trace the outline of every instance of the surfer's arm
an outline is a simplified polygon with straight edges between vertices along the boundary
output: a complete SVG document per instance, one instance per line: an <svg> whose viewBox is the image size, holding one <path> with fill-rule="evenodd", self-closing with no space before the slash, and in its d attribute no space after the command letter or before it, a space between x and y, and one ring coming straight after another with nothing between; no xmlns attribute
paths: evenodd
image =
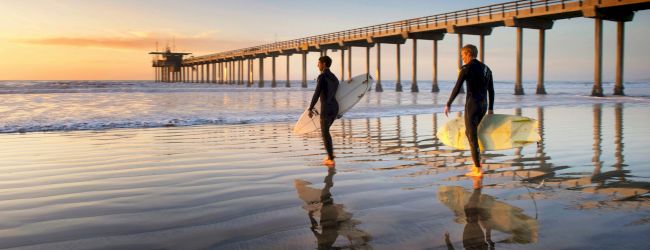
<svg viewBox="0 0 650 250"><path fill-rule="evenodd" d="M469 67L463 66L460 71L458 77L457 81L447 103L447 108L451 107L452 103L456 97L459 93L463 83L465 80L467 74L468 68Z"/></svg>
<svg viewBox="0 0 650 250"><path fill-rule="evenodd" d="M493 79L491 69L490 71L488 67L487 82L487 86L489 102L489 105L488 109L491 115L493 108L495 97L493 82Z"/></svg>
<svg viewBox="0 0 650 250"><path fill-rule="evenodd" d="M317 83L316 88L313 95L312 100L309 107L309 110L312 110L316 104L320 95L321 89L321 84L322 80L320 75L317 80Z"/></svg>

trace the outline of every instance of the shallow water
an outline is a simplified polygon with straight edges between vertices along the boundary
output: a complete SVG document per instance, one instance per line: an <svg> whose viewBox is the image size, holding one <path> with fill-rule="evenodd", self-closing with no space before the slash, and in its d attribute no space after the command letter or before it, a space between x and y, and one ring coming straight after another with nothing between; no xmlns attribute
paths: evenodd
<svg viewBox="0 0 650 250"><path fill-rule="evenodd" d="M301 88L299 83L293 82L292 87L264 88L227 85L186 83L160 83L129 81L102 82L98 81L64 81L22 82L0 81L0 133L90 130L99 130L119 128L148 128L152 127L264 123L273 122L293 122L308 105L313 93L314 84L310 83L309 88ZM550 95L536 95L518 96L512 95L514 82L497 82L494 87L497 94L496 108L507 108L549 106L568 106L601 103L650 103L650 83L625 83L627 96L596 98L590 97L591 85L578 82L548 82L546 88ZM452 82L440 81L441 93L430 93L431 83L419 82L421 93L410 93L410 82L403 83L405 92L395 92L394 84L384 81L384 93L369 92L366 97L349 112L345 114L346 118L369 118L442 112L450 91ZM525 93L534 93L535 83L524 83ZM454 108L461 111L464 98L461 94L457 99ZM609 96L614 85L607 83L602 87Z"/></svg>
<svg viewBox="0 0 650 250"><path fill-rule="evenodd" d="M337 168L329 169L320 165L324 152L319 135L295 136L291 134L292 122L277 121L245 124L180 127L110 129L0 134L0 219L0 248L49 249L106 249L110 248L165 249L313 249L322 246L352 247L359 249L415 249L477 246L482 247L491 242L499 249L542 249L601 248L646 249L650 246L644 235L650 230L650 172L647 153L650 136L647 126L650 107L645 101L612 98L568 105L497 108L496 113L519 114L539 120L542 143L517 149L485 153L487 168L481 191L474 191L473 181L462 175L470 162L469 153L448 148L434 137L437 127L461 113L455 111L449 118L433 113L397 115L387 114L338 120L332 128L337 158ZM410 93L386 93L385 97L410 97ZM370 98L361 102L367 108L374 106L377 100ZM382 104L393 102L390 98L381 98ZM526 99L555 98L526 96ZM435 95L421 92L418 97Z"/></svg>

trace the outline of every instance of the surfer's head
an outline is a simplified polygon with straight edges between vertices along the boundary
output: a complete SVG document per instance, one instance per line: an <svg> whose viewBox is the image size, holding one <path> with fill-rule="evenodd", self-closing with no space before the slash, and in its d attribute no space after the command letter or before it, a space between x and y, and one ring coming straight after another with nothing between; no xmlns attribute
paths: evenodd
<svg viewBox="0 0 650 250"><path fill-rule="evenodd" d="M461 52L462 59L464 64L466 64L470 62L471 60L476 58L478 54L478 50L476 46L471 44L466 44L468 45L463 46Z"/></svg>
<svg viewBox="0 0 650 250"><path fill-rule="evenodd" d="M330 67L332 63L332 59L328 56L321 56L318 60L318 67L320 71L324 71L323 70Z"/></svg>

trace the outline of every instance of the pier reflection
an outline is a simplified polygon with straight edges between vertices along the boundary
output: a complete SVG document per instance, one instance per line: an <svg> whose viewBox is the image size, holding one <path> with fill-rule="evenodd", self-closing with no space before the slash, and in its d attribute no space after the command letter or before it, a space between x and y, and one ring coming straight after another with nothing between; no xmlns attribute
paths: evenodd
<svg viewBox="0 0 650 250"><path fill-rule="evenodd" d="M316 239L318 245L318 249L331 249L348 248L357 249L367 247L370 240L370 235L356 226L361 223L356 220L352 219L352 214L346 210L344 205L335 203L330 190L334 185L333 177L336 173L336 168L328 168L328 173L324 179L325 185L321 190L310 186L313 184L307 181L298 179L294 180L294 185L297 192L298 196L304 203L302 207L307 213L311 224L310 229ZM338 236L344 236L346 240L337 242Z"/></svg>
<svg viewBox="0 0 650 250"><path fill-rule="evenodd" d="M545 107L526 109L525 115L537 119L539 132L541 139L536 148L534 144L525 147L502 151L489 151L482 154L486 179L503 179L516 181L521 185L541 189L562 189L601 195L594 201L579 203L578 208L595 208L612 202L633 200L642 202L644 206L650 206L649 201L642 196L650 191L650 182L641 181L637 178L629 179L632 175L624 162L624 132L623 116L624 104L619 103L605 107L601 104L592 105L593 136L591 164L594 168L588 174L581 171L571 171L574 167L583 169L584 165L567 165L562 162L554 163L552 155L547 152L547 135L545 129ZM354 143L366 143L366 147L382 156L382 160L396 160L417 161L397 166L385 167L380 170L401 169L419 167L407 175L412 177L437 174L454 171L462 172L471 162L471 156L465 151L446 147L435 136L439 125L443 123L440 119L450 119L435 113L431 115L415 115L373 118L374 122L369 119L345 121L346 133L342 148L349 148ZM606 166L603 157L603 110L613 111L613 128L614 158L606 158L613 164ZM446 181L468 180L465 176L459 174L446 177ZM520 115L524 113L521 108L511 110L513 114ZM496 185L489 188L499 188L503 186ZM462 116L462 112L457 112L457 116ZM578 148L576 152L586 152ZM575 137L578 141L584 139Z"/></svg>

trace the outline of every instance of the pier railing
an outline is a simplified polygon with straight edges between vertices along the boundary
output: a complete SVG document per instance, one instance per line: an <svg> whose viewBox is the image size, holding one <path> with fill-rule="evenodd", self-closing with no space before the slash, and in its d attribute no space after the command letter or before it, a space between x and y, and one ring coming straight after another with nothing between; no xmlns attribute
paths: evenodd
<svg viewBox="0 0 650 250"><path fill-rule="evenodd" d="M295 39L228 51L200 56L187 59L186 62L192 62L213 60L254 54L275 51L289 50L319 44L335 43L342 40L352 40L359 39L391 33L406 32L413 29L430 28L457 22L464 19L467 23L470 19L476 18L479 22L483 18L487 18L491 19L496 16L505 17L506 13L513 12L517 15L519 11L527 10L531 12L537 7L545 7L546 11L551 5L561 5L563 9L567 3L577 3L580 7L587 1L581 0L542 0L538 1L526 0L522 0L490 5L457 11L398 21L364 27ZM601 0L589 1L598 4Z"/></svg>

